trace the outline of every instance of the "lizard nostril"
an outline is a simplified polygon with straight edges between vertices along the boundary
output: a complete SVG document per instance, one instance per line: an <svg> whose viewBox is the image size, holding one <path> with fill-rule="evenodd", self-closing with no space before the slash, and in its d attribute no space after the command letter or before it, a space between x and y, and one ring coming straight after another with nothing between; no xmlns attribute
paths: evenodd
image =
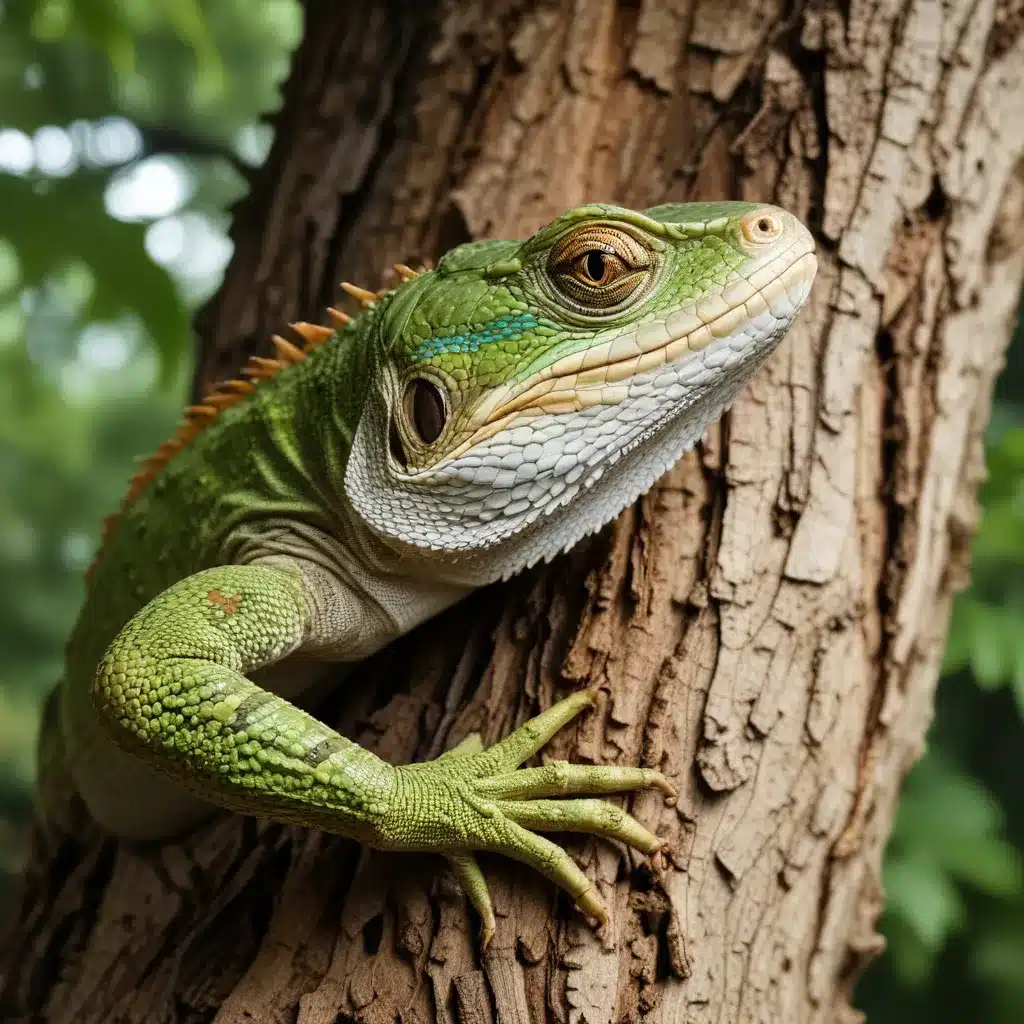
<svg viewBox="0 0 1024 1024"><path fill-rule="evenodd" d="M769 211L762 211L755 214L748 214L741 222L741 232L746 241L755 244L763 244L775 241L783 235L785 228L781 218Z"/></svg>

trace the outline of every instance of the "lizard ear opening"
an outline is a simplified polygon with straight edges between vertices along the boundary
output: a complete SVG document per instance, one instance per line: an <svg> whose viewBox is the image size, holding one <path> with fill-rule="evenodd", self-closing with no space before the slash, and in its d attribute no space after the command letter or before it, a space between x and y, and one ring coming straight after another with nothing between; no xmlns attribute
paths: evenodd
<svg viewBox="0 0 1024 1024"><path fill-rule="evenodd" d="M430 446L439 438L443 431L447 420L447 411L444 395L434 382L422 377L415 377L407 384L403 404L407 420L422 443Z"/></svg>
<svg viewBox="0 0 1024 1024"><path fill-rule="evenodd" d="M393 415L390 420L389 435L389 445L392 456L399 465L403 468L407 468L408 464L407 456L401 441L397 425Z"/></svg>

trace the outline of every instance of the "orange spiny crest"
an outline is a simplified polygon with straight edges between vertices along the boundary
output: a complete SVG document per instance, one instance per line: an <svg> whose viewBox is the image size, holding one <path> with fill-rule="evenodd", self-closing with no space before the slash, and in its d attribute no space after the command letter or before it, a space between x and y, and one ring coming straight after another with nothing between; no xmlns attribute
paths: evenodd
<svg viewBox="0 0 1024 1024"><path fill-rule="evenodd" d="M193 420L212 419L216 417L218 413L218 409L214 406L206 403L205 397L202 404L188 406L184 411L186 417Z"/></svg>
<svg viewBox="0 0 1024 1024"><path fill-rule="evenodd" d="M359 301L362 306L367 307L373 306L381 296L382 293L365 289L345 281L342 281L339 286L349 295Z"/></svg>
<svg viewBox="0 0 1024 1024"><path fill-rule="evenodd" d="M258 356L251 356L246 366L242 369L242 373L252 378L259 379L268 379L284 369L287 364L277 359Z"/></svg>
<svg viewBox="0 0 1024 1024"><path fill-rule="evenodd" d="M286 363L296 363L304 361L306 357L306 353L281 335L276 334L272 336L272 342L274 346L276 355L279 360ZM294 329L295 325L291 325Z"/></svg>
<svg viewBox="0 0 1024 1024"><path fill-rule="evenodd" d="M334 307L328 307L327 311L332 322L335 326L335 329L340 330L349 325L353 319L350 315Z"/></svg>
<svg viewBox="0 0 1024 1024"><path fill-rule="evenodd" d="M203 400L204 405L215 407L218 411L236 403L240 398L243 392L227 391L220 391L206 395Z"/></svg>
<svg viewBox="0 0 1024 1024"><path fill-rule="evenodd" d="M339 328L320 325L301 321L288 324L290 328L305 341L300 351L288 343L281 345L285 340L276 335L274 341L279 358L290 358L295 361L303 359L310 353L332 338Z"/></svg>

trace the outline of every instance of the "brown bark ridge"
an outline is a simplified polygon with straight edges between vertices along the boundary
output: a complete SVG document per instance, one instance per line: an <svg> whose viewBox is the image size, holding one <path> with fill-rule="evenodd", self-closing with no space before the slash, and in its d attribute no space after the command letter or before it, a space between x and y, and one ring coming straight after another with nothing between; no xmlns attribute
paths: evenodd
<svg viewBox="0 0 1024 1024"><path fill-rule="evenodd" d="M321 834L224 818L184 843L146 850L101 839L86 822L51 847L39 841L0 984L0 1018L13 1022L517 1022L853 1022L849 993L860 970L879 951L880 863L903 775L922 748L953 594L965 579L991 388L1007 343L1024 268L1024 19L1019 0L696 1L692 0L459 0L341 4L311 0L270 159L234 220L236 251L221 292L201 316L204 380L233 368L286 320L313 317L335 294L339 276L376 285L392 262L428 258L469 237L524 235L579 201L603 199L641 208L667 200L734 197L774 200L806 218L820 238L820 274L804 317L728 417L648 495L571 556L482 594L372 660L324 714L393 762L433 756L475 729L490 742L573 687L600 685L600 708L551 744L547 756L661 767L682 791L675 807L647 794L629 800L634 814L672 841L671 867L661 876L610 843L568 840L612 911L605 933L595 935L548 884L500 860L485 860L498 914L497 939L481 956L475 922L439 860L373 855Z"/></svg>

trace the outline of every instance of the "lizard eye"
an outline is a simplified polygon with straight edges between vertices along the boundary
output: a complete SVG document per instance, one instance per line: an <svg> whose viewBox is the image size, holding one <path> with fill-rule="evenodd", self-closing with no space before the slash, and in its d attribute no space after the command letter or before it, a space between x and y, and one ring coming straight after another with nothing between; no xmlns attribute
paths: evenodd
<svg viewBox="0 0 1024 1024"><path fill-rule="evenodd" d="M554 246L548 261L548 272L551 280L561 295L582 311L607 311L619 306L643 290L642 286L650 279L653 261L651 252L631 234L609 225L591 224L576 228Z"/></svg>
<svg viewBox="0 0 1024 1024"><path fill-rule="evenodd" d="M414 377L407 385L403 402L406 418L421 442L426 445L433 444L440 436L444 429L447 419L447 411L444 396L436 384L422 377Z"/></svg>
<svg viewBox="0 0 1024 1024"><path fill-rule="evenodd" d="M576 258L572 269L579 281L599 287L609 284L626 273L628 269L623 262L614 253L595 248L583 253Z"/></svg>

